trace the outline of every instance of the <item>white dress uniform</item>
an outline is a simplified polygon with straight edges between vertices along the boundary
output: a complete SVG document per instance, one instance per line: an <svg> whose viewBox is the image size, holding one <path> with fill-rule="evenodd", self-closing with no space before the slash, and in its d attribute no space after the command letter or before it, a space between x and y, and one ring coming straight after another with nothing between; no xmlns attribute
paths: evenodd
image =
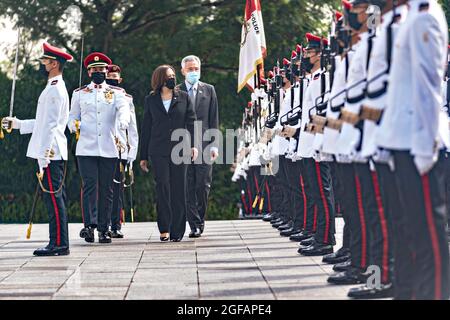
<svg viewBox="0 0 450 320"><path fill-rule="evenodd" d="M39 97L36 115L36 119L21 121L20 134L32 134L28 147L27 153L27 157L34 159L63 160L68 160L68 156L67 139L64 133L69 119L69 98L64 80L61 75L48 80L47 85ZM51 149L55 155L51 158L48 157L48 153Z"/></svg>
<svg viewBox="0 0 450 320"><path fill-rule="evenodd" d="M360 41L353 47L355 51L350 63L346 87L347 89L347 99L356 97L362 94L366 86L366 82L361 82L366 78L367 72L367 55L369 32L360 34ZM338 140L338 153L349 156L355 161L364 162L364 160L356 150L361 138L361 132L351 124L347 123L343 123L341 133ZM344 107L347 110L353 113L359 114L361 106L364 100L355 103L351 103L347 100ZM356 85L360 81L360 85Z"/></svg>
<svg viewBox="0 0 450 320"><path fill-rule="evenodd" d="M272 142L272 153L274 157L279 156L284 156L289 148L289 141L283 137L279 136L280 135L275 135ZM287 101L287 95L284 89L280 89L280 99L281 103L280 104L279 117L275 126L273 130L280 130L284 127L281 126L281 116L287 113L290 109L290 105Z"/></svg>
<svg viewBox="0 0 450 320"><path fill-rule="evenodd" d="M287 94L287 102L290 108L291 106L291 90L295 91L294 92L294 101L293 108L299 107L300 103L300 87L299 83L295 83L294 87L291 87L288 93ZM289 138L289 146L287 150L287 156L285 156L293 161L296 161L295 154L296 149L298 142L294 137L290 137L292 138ZM287 125L293 128L299 128L301 124L299 120L296 125L290 126L292 125Z"/></svg>
<svg viewBox="0 0 450 320"><path fill-rule="evenodd" d="M314 139L313 147L314 151L314 159L317 161L333 161L331 154L324 153L322 149L323 147L324 134L322 133L316 133ZM330 97L330 76L329 72L325 72L325 89L324 87L325 92L328 92L324 95L323 102L327 101ZM314 99L314 105L316 102L315 101Z"/></svg>
<svg viewBox="0 0 450 320"><path fill-rule="evenodd" d="M367 88L369 93L383 90L384 86L388 84L389 72L388 74L387 48L388 28L392 21L394 11L390 11L383 15L383 19L382 23L377 31L377 36L373 40L373 49L371 55L367 77L368 81L370 81ZM377 150L377 147L375 142L376 132L379 128L377 124L374 121L365 119L364 122L364 131L361 154L364 157L373 156ZM385 93L373 98L367 97L364 103L367 106L374 109L382 110L385 108L387 100L387 90ZM392 25L392 40L396 37L400 23L404 21L407 14L407 9L405 5L397 8L395 14L400 14L400 18ZM381 76L379 75L384 72L386 73ZM376 79L373 81L370 79Z"/></svg>
<svg viewBox="0 0 450 320"><path fill-rule="evenodd" d="M346 58L342 59L339 55L336 58L336 70L334 75L333 86L331 90L330 97L333 100L328 103L326 114L327 118L334 119L339 119L340 111L335 112L331 110L331 106L335 107L340 105L344 103L345 99L345 94L343 93L339 95L338 94L344 91L346 86L346 78L347 66L348 62L346 60L350 58ZM331 128L325 127L323 137L323 142L322 151L326 153L333 154L337 154L337 144L340 133L339 131ZM350 51L348 54L350 55Z"/></svg>
<svg viewBox="0 0 450 320"><path fill-rule="evenodd" d="M314 149L313 147L315 135L311 133L305 131L306 126L310 123L310 113L311 115L315 114L315 99L321 95L321 77L322 71L318 69L311 77L310 83L305 93L303 105L301 124L297 153L299 157L306 158L312 158L314 154Z"/></svg>
<svg viewBox="0 0 450 320"><path fill-rule="evenodd" d="M443 79L447 56L448 30L444 13L436 1L424 1L415 0L408 2L410 9L406 20L399 29L395 42L392 63L392 70L389 77L390 88L387 99L387 105L376 139L377 145L386 149L399 150L410 150L412 155L417 155L432 158L448 138L439 134L438 125L441 112L442 98L440 94L441 79ZM429 3L429 10L421 12L421 6L425 3ZM440 59L436 64L437 68L430 68L430 61L434 61Z"/></svg>
<svg viewBox="0 0 450 320"><path fill-rule="evenodd" d="M92 156L106 158L118 158L118 151L115 142L115 138L118 134L117 128L121 128L123 132L128 128L130 121L130 111L129 102L126 97L124 92L121 88L110 86L104 82L99 85L92 83L74 91L72 98L69 120L69 128L72 132L76 131L75 121L80 121L80 136L76 150L76 156Z"/></svg>
<svg viewBox="0 0 450 320"><path fill-rule="evenodd" d="M124 152L121 153L122 160L127 160L131 162L135 161L137 157L138 149L139 137L138 133L136 116L134 103L133 101L133 97L124 91L125 96L129 106L130 114L130 118L128 130L120 130L119 122L116 122L116 131L120 142L125 148ZM128 132L128 138L126 137ZM129 149L127 148L129 144Z"/></svg>

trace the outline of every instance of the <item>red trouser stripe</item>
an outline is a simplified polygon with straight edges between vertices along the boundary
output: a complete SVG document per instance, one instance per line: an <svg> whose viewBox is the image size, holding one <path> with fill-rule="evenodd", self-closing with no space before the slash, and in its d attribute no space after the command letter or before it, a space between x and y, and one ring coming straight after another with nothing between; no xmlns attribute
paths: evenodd
<svg viewBox="0 0 450 320"><path fill-rule="evenodd" d="M270 212L272 211L271 208L270 190L267 179L265 183L265 184L267 196L268 210Z"/></svg>
<svg viewBox="0 0 450 320"><path fill-rule="evenodd" d="M243 203L246 214L247 213L249 212L248 209L248 207L245 200L245 193L242 193L241 195L241 199Z"/></svg>
<svg viewBox="0 0 450 320"><path fill-rule="evenodd" d="M258 194L260 193L259 184L255 173L253 176L254 177L254 181L256 188L256 190Z"/></svg>
<svg viewBox="0 0 450 320"><path fill-rule="evenodd" d="M379 182L376 172L372 172L372 177L377 205L378 212L379 216L383 239L383 246L382 269L382 281L386 284L389 280L389 238L388 233L387 222L383 205L382 200Z"/></svg>
<svg viewBox="0 0 450 320"><path fill-rule="evenodd" d="M316 232L317 228L317 214L318 208L316 204L314 207L314 215L313 228L313 232Z"/></svg>
<svg viewBox="0 0 450 320"><path fill-rule="evenodd" d="M304 209L303 207L304 213L304 223L303 227L306 231L307 223L307 199L304 187L304 182L303 177L304 176L300 175L300 185L301 187L304 204Z"/></svg>
<svg viewBox="0 0 450 320"><path fill-rule="evenodd" d="M52 184L50 168L48 166L47 169L47 177L50 190L50 194L54 208L56 221L56 233L57 237L56 241L56 245L59 246L61 245L60 223L60 219L59 212L57 205L56 198L53 192L54 192L53 184Z"/></svg>
<svg viewBox="0 0 450 320"><path fill-rule="evenodd" d="M320 195L323 203L325 214L326 224L325 228L324 243L328 243L329 230L330 226L330 214L328 204L325 196L322 178L321 175L321 171L319 162L315 162L316 168L316 172L318 180Z"/></svg>
<svg viewBox="0 0 450 320"><path fill-rule="evenodd" d="M422 178L422 182L424 195L425 205L426 218L431 239L433 253L434 257L435 273L435 299L439 300L442 299L441 286L442 260L440 253L439 245L435 223L433 216L432 204L430 190L429 176L425 174Z"/></svg>
<svg viewBox="0 0 450 320"><path fill-rule="evenodd" d="M252 214L252 204L251 202L253 198L252 197L251 191L249 186L247 186L247 190L249 202L249 213Z"/></svg>
<svg viewBox="0 0 450 320"><path fill-rule="evenodd" d="M360 220L361 231L362 243L362 253L360 267L364 269L367 265L367 235L365 218L364 211L363 203L362 199L361 186L359 178L355 173L355 179L357 198L358 205L358 209Z"/></svg>

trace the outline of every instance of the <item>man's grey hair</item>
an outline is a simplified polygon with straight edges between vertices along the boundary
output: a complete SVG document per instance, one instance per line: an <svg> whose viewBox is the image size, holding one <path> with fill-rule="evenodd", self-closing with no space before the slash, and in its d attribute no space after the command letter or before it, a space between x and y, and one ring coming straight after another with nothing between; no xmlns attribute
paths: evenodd
<svg viewBox="0 0 450 320"><path fill-rule="evenodd" d="M183 58L181 63L181 67L184 69L187 62L195 61L198 62L200 68L201 66L201 61L197 56L193 55L190 55Z"/></svg>

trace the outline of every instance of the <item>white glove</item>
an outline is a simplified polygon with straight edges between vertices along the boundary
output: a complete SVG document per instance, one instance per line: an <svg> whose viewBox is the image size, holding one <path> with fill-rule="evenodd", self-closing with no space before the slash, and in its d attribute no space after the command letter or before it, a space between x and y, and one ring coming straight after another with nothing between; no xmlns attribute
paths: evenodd
<svg viewBox="0 0 450 320"><path fill-rule="evenodd" d="M124 131L128 129L129 125L129 124L121 122L119 124L119 128L120 130L124 130Z"/></svg>
<svg viewBox="0 0 450 320"><path fill-rule="evenodd" d="M437 161L439 156L435 155L431 157L421 156L416 155L415 157L414 155L414 162L419 173L422 176L428 173L433 167Z"/></svg>
<svg viewBox="0 0 450 320"><path fill-rule="evenodd" d="M40 174L43 174L45 168L47 168L50 163L50 160L49 160L45 158L42 158L37 160L38 161L39 171Z"/></svg>
<svg viewBox="0 0 450 320"><path fill-rule="evenodd" d="M6 117L2 119L2 124L1 122L2 127L4 130L8 130L9 128L9 122L12 122L12 129L20 129L22 121L18 119L15 117Z"/></svg>

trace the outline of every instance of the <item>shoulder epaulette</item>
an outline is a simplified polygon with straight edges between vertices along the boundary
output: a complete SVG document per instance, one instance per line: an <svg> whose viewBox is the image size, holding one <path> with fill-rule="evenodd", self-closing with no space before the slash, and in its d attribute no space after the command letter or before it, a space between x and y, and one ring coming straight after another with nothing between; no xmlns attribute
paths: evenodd
<svg viewBox="0 0 450 320"><path fill-rule="evenodd" d="M133 96L127 93L125 93L125 96L129 98L133 98Z"/></svg>
<svg viewBox="0 0 450 320"><path fill-rule="evenodd" d="M109 86L110 88L115 90L124 91L126 91L122 88L110 85Z"/></svg>
<svg viewBox="0 0 450 320"><path fill-rule="evenodd" d="M84 89L88 87L88 85L85 85L73 91L76 92L77 92Z"/></svg>

